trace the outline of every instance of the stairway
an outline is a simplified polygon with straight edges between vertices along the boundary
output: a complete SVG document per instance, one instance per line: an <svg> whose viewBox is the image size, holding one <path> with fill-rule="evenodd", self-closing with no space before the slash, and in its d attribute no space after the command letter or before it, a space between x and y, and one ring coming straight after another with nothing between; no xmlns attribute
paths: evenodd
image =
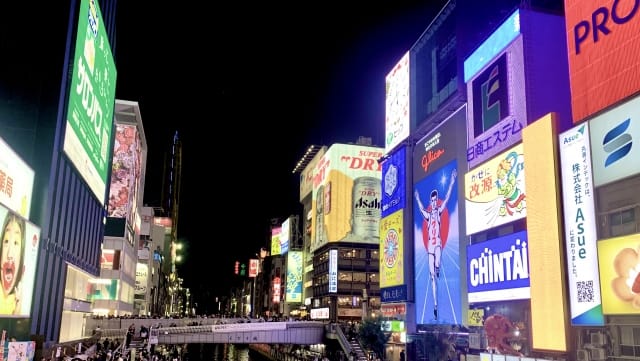
<svg viewBox="0 0 640 361"><path fill-rule="evenodd" d="M354 351L356 355L356 357L354 361L368 361L366 354L357 340L358 339L350 339L349 342L352 349L352 351Z"/></svg>
<svg viewBox="0 0 640 361"><path fill-rule="evenodd" d="M146 350L147 346L145 343L143 338L141 338L133 337L130 343L128 348L126 348L124 354L126 355L130 355L132 349L133 349L137 350L135 351L136 355L140 355L142 352Z"/></svg>

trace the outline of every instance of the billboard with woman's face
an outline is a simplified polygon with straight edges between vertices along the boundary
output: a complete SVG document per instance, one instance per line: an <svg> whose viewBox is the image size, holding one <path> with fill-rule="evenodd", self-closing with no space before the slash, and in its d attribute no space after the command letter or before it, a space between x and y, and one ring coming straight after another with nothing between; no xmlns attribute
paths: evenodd
<svg viewBox="0 0 640 361"><path fill-rule="evenodd" d="M16 213L0 205L0 221L2 226L0 234L0 317L29 317L32 299L40 235L40 228L27 221Z"/></svg>

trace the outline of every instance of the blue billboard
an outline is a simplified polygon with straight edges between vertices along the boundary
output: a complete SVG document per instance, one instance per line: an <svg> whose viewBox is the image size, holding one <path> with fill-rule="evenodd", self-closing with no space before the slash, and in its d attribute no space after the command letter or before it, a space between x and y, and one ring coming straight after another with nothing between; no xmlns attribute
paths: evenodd
<svg viewBox="0 0 640 361"><path fill-rule="evenodd" d="M383 218L405 207L406 171L406 155L407 147L403 145L392 152L382 164L382 186L383 190L382 195L381 217Z"/></svg>
<svg viewBox="0 0 640 361"><path fill-rule="evenodd" d="M442 323L449 324L461 324L461 279L460 250L459 211L458 200L457 162L455 158L431 173L414 185L413 221L414 225L414 254L416 324Z"/></svg>
<svg viewBox="0 0 640 361"><path fill-rule="evenodd" d="M527 245L527 231L523 231L467 246L467 267L468 271L467 282L469 303L525 299L530 299L529 263Z"/></svg>

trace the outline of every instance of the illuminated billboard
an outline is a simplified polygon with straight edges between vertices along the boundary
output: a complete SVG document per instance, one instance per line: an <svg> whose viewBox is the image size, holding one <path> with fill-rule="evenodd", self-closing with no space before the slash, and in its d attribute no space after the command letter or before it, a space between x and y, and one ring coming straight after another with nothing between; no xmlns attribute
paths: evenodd
<svg viewBox="0 0 640 361"><path fill-rule="evenodd" d="M525 230L508 235L467 246L467 264L468 268L467 282L469 303L525 299L530 299L529 262L527 243L527 234Z"/></svg>
<svg viewBox="0 0 640 361"><path fill-rule="evenodd" d="M466 145L465 139L462 135L466 133L467 110L466 105L463 105L440 125L416 143L413 152L413 181L414 183L427 176L453 159L457 159L464 156Z"/></svg>
<svg viewBox="0 0 640 361"><path fill-rule="evenodd" d="M400 285L404 284L404 239L405 235L403 229L403 211L402 209L382 219L380 223L380 264L379 268L380 284L381 288Z"/></svg>
<svg viewBox="0 0 640 361"><path fill-rule="evenodd" d="M468 101L468 142L467 160L471 168L493 157L521 140L521 132L527 123L524 64L523 59L523 38L519 35L504 51L499 54L467 83Z"/></svg>
<svg viewBox="0 0 640 361"><path fill-rule="evenodd" d="M329 242L345 241L359 243L379 244L379 223L381 216L381 166L378 161L382 158L382 149L377 147L343 144L333 144L316 165L312 198L312 237L311 252L316 250Z"/></svg>
<svg viewBox="0 0 640 361"><path fill-rule="evenodd" d="M640 173L640 150L638 146L633 147L633 143L640 141L640 95L594 118L589 121L592 154L594 186L597 187Z"/></svg>
<svg viewBox="0 0 640 361"><path fill-rule="evenodd" d="M524 218L526 213L525 163L522 144L519 144L465 174L465 184L464 188L466 209L466 228L467 236L476 233Z"/></svg>
<svg viewBox="0 0 640 361"><path fill-rule="evenodd" d="M280 254L285 254L289 251L290 243L290 218L288 218L281 224L280 241Z"/></svg>
<svg viewBox="0 0 640 361"><path fill-rule="evenodd" d="M131 125L117 124L115 131L116 133L113 153L112 170L107 213L109 217L127 218L130 224L133 224L133 212L137 206L137 198L139 195L139 186L141 175L141 163L142 159L140 138L136 125Z"/></svg>
<svg viewBox="0 0 640 361"><path fill-rule="evenodd" d="M566 24L566 39L568 46L568 53L573 115L574 122L578 122L596 113L637 92L640 87L640 58L637 53L640 46L640 27L638 3L633 1L589 0L564 0Z"/></svg>
<svg viewBox="0 0 640 361"><path fill-rule="evenodd" d="M135 295L146 295L147 291L148 279L149 270L147 264L137 263L136 266L135 290Z"/></svg>
<svg viewBox="0 0 640 361"><path fill-rule="evenodd" d="M337 286L338 280L337 276L338 256L338 249L331 249L329 252L329 293L337 293Z"/></svg>
<svg viewBox="0 0 640 361"><path fill-rule="evenodd" d="M438 169L431 169L430 175L416 183L414 187L414 204L413 208L415 289L416 319L416 324L439 323L458 324L462 322L461 317L461 302L459 245L460 245L457 168L457 163L455 159Z"/></svg>
<svg viewBox="0 0 640 361"><path fill-rule="evenodd" d="M458 76L457 52L458 50L456 32L456 1L448 1L410 50L411 56L410 60L412 85L411 110L412 123L418 128L441 107L443 103L459 91L458 86L462 84Z"/></svg>
<svg viewBox="0 0 640 361"><path fill-rule="evenodd" d="M400 60L388 74L385 79L386 87L385 101L386 106L385 125L385 153L389 152L410 135L410 102L409 98L410 94L410 79L409 52L406 52Z"/></svg>
<svg viewBox="0 0 640 361"><path fill-rule="evenodd" d="M286 281L286 287L285 298L287 302L291 303L298 302L302 302L302 289L303 267L303 253L300 251L290 251L287 256Z"/></svg>
<svg viewBox="0 0 640 361"><path fill-rule="evenodd" d="M406 197L406 172L407 146L401 146L391 153L382 163L382 189L383 187L382 197L381 216L385 217L405 207Z"/></svg>
<svg viewBox="0 0 640 361"><path fill-rule="evenodd" d="M638 271L640 268L640 234L634 234L629 236L619 237L597 241L598 256L601 285L602 305L604 315L635 315L640 314L640 288L638 285Z"/></svg>
<svg viewBox="0 0 640 361"><path fill-rule="evenodd" d="M119 279L90 279L92 290L90 297L92 301L99 300L117 300L118 291L119 287Z"/></svg>
<svg viewBox="0 0 640 361"><path fill-rule="evenodd" d="M2 293L3 297L0 301L0 317L30 317L31 308L40 239L40 228L28 221L18 214L0 205L0 220L1 224L0 235L2 242L0 246L0 274L2 282Z"/></svg>
<svg viewBox="0 0 640 361"><path fill-rule="evenodd" d="M281 231L281 227L273 227L271 231L271 250L270 254L274 256L282 254L281 253L281 244L280 239Z"/></svg>
<svg viewBox="0 0 640 361"><path fill-rule="evenodd" d="M564 274L565 263L561 221L561 212L557 142L558 136L555 129L558 120L555 113L549 113L543 117L534 121L525 128L522 135L524 152L527 156L527 171L525 175L527 186L527 217L526 221L528 241L531 299L531 321L532 347L537 350L566 352L568 345L567 331L568 307Z"/></svg>
<svg viewBox="0 0 640 361"><path fill-rule="evenodd" d="M65 153L78 172L85 181L100 203L104 204L106 185L109 170L108 165L113 119L116 79L116 69L108 38L99 6L95 0L81 0L80 7L75 49L66 115L66 125L63 148Z"/></svg>
<svg viewBox="0 0 640 361"><path fill-rule="evenodd" d="M460 250L460 236L464 234L464 225L460 223L460 216L464 209L464 204L459 202L461 196L458 178L466 169L465 155L466 151L466 143L465 139L467 108L465 104L456 110L450 117L416 143L413 152L413 189L411 193L413 210L411 214L413 227L413 265L415 272L413 276L416 318L417 324L438 323L461 323L461 314L462 288L466 289L466 284L461 284L461 278L466 272L466 264L464 256L460 256L465 249ZM393 294L386 299L394 300ZM459 168L458 161L464 166Z"/></svg>
<svg viewBox="0 0 640 361"><path fill-rule="evenodd" d="M591 154L588 124L584 123L559 135L564 218L564 240L567 258L567 271L570 297L571 319L573 325L586 326L604 326L604 320L601 303L597 251L597 233L594 188L592 178ZM587 284L590 292L584 293Z"/></svg>
<svg viewBox="0 0 640 361"><path fill-rule="evenodd" d="M31 205L34 177L34 172L13 150L1 137L0 140L0 203L28 220Z"/></svg>
<svg viewBox="0 0 640 361"><path fill-rule="evenodd" d="M315 155L309 162L305 168L300 173L300 185L299 200L301 201L310 194L313 190L313 183L315 167L317 163L322 157L326 151L326 147L322 146L319 150Z"/></svg>

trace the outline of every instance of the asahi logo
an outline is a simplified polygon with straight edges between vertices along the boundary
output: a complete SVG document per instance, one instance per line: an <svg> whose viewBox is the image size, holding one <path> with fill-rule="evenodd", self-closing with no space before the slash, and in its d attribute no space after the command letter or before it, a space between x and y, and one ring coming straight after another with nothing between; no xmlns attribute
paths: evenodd
<svg viewBox="0 0 640 361"><path fill-rule="evenodd" d="M609 131L608 131L603 140L603 149L608 155L605 160L605 168L615 163L627 155L630 151L632 147L632 138L630 134L626 132L630 124L630 118L628 118L622 122Z"/></svg>

